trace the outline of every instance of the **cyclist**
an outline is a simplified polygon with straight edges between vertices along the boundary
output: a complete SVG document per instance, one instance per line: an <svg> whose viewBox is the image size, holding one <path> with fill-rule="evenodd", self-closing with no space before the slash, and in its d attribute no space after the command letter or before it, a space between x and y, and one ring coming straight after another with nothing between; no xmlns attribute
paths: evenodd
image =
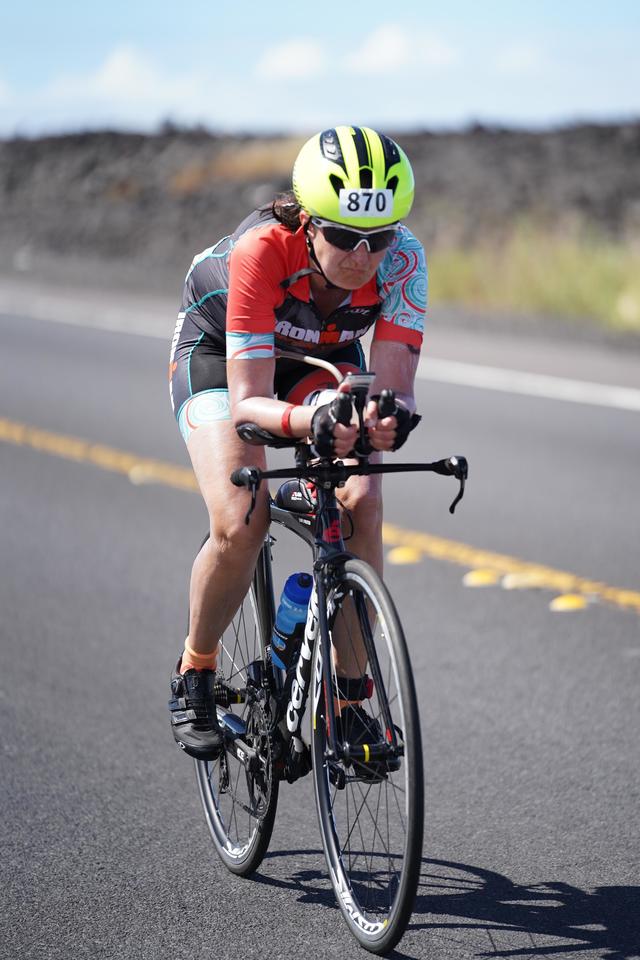
<svg viewBox="0 0 640 960"><path fill-rule="evenodd" d="M395 415L380 417L375 399L369 402L365 420L374 457L402 446L415 422L414 380L422 339L426 299L426 266L421 245L400 221L409 213L414 197L414 177L407 156L393 140L366 127L337 126L311 137L300 150L293 169L293 190L249 215L233 233L194 258L185 282L183 302L170 351L170 397L210 518L210 536L195 560L191 576L189 633L171 681L171 723L175 740L187 753L201 759L215 759L223 743L215 712L214 687L218 643L248 589L268 523L268 492L262 488L250 525L245 525L246 491L233 487L228 479L235 468L248 464L265 468L264 448L246 445L236 433L236 425L248 420L280 436L312 439L318 451L346 459L353 450L358 428L337 422L327 392L336 382L324 371L287 358L276 359L275 348L327 358L345 373L367 369L360 338L373 326L369 363L376 376L374 392L392 388L396 397ZM382 506L380 477L352 477L341 492L341 502L354 518L350 549L382 572ZM360 703L364 698L366 657L345 645L337 652L342 723L351 723L352 742L356 742Z"/></svg>

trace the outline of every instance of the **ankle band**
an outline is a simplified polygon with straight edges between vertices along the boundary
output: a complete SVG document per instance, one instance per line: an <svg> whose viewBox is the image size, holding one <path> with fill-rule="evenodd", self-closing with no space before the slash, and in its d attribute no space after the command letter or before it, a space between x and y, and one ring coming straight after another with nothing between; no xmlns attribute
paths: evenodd
<svg viewBox="0 0 640 960"><path fill-rule="evenodd" d="M215 670L217 661L217 647L213 653L205 654L198 653L191 648L187 639L184 646L185 652L182 659L182 673L185 669L193 668L197 670L202 670L206 669Z"/></svg>

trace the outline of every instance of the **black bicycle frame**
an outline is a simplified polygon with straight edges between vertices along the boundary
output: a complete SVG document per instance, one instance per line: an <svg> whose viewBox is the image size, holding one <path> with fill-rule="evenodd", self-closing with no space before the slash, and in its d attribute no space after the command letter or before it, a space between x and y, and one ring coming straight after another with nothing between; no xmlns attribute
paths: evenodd
<svg viewBox="0 0 640 960"><path fill-rule="evenodd" d="M313 513L299 514L281 507L272 501L270 507L271 521L281 525L309 544L313 554L314 586L311 595L304 636L295 664L295 674L283 713L279 711L279 728L285 741L300 736L302 722L309 698L314 647L320 643L321 672L317 673L314 684L313 709L317 710L321 689L323 685L328 708L331 702L333 686L329 645L329 616L327 597L331 582L331 571L335 565L353 556L346 551L342 533L342 519L333 487L325 488L317 486L317 508ZM384 689L372 636L368 628L368 617L363 603L358 612L373 680L379 692ZM335 726L334 710L327 708L329 757L339 755ZM381 696L387 729L391 738L385 752L389 753L398 750L397 738L385 697ZM364 752L355 748L352 757L360 759ZM268 550L270 545L268 538L264 550Z"/></svg>

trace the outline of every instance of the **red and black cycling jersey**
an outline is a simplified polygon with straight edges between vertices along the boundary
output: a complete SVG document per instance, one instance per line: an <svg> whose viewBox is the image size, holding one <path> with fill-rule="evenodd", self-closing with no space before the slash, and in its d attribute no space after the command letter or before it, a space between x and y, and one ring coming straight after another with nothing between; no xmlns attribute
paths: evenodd
<svg viewBox="0 0 640 960"><path fill-rule="evenodd" d="M228 359L260 359L274 356L274 347L321 356L357 340L375 324L374 339L399 341L419 349L422 341L426 303L427 275L423 248L406 227L402 225L373 278L361 288L348 293L344 302L326 318L321 315L312 299L308 274L297 277L298 272L309 269L309 255L303 228L293 232L274 218L271 209L255 211L241 223L234 233L195 257L185 281L184 296L179 322L186 318L217 344Z"/></svg>

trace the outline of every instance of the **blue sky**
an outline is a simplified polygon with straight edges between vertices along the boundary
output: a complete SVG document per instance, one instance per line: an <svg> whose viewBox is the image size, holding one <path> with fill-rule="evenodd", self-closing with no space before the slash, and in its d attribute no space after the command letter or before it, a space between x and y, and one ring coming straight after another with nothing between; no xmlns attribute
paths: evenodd
<svg viewBox="0 0 640 960"><path fill-rule="evenodd" d="M309 5L299 2L221 3L192 0L187 4L113 0L97 5L69 0L56 3L5 3L0 14L0 136L104 127L151 130L167 118L185 124L202 123L216 131L307 132L340 122L364 123L392 130L459 127L474 121L536 127L573 121L640 118L640 0L612 0L609 4L572 0L456 2L352 3L329 0Z"/></svg>

